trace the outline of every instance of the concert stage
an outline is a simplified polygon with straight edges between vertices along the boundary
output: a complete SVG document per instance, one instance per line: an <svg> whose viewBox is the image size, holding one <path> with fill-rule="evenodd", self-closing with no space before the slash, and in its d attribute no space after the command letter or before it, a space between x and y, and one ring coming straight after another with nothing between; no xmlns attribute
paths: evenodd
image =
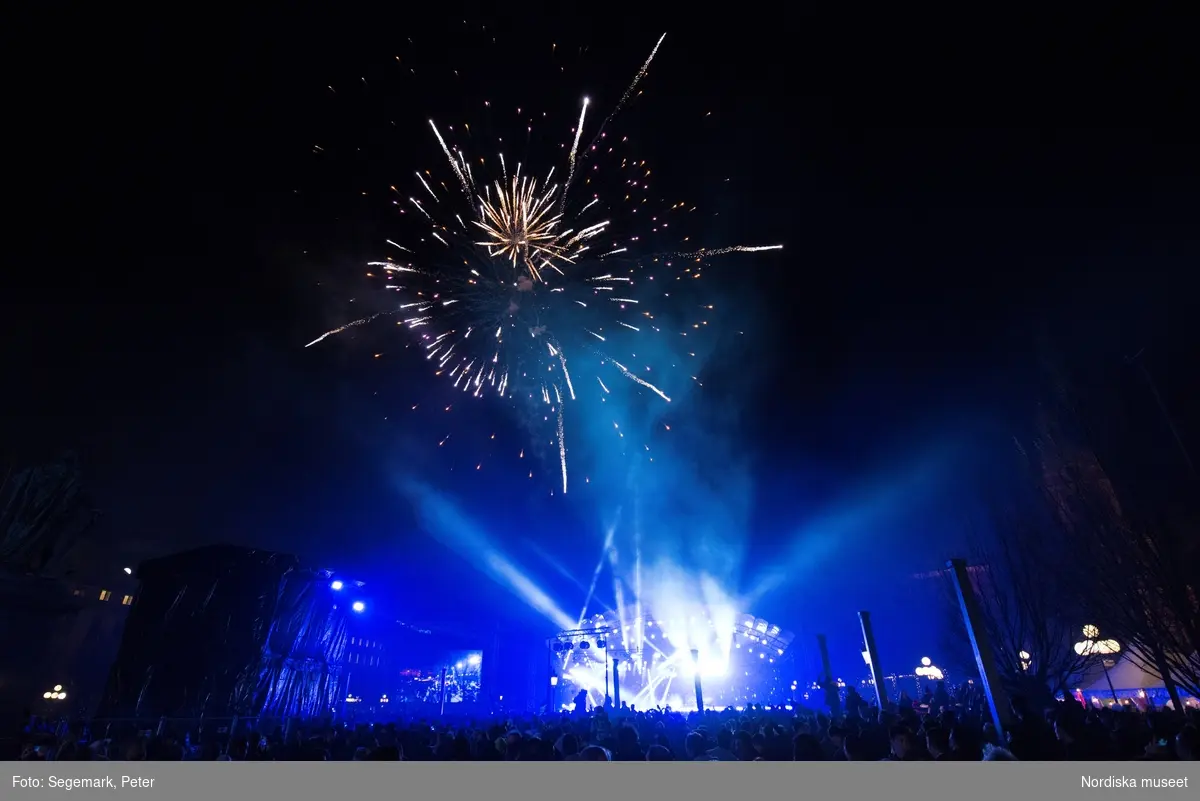
<svg viewBox="0 0 1200 801"><path fill-rule="evenodd" d="M603 705L607 696L616 704L639 708L668 707L679 710L697 709L697 685L702 688L704 708L736 707L751 704L791 704L796 693L797 679L790 650L793 634L772 623L748 614L719 614L699 607L659 618L644 607L623 609L594 617L579 629L562 631L546 642L548 669L546 704L550 709L570 709L580 690L587 693L589 707Z"/></svg>

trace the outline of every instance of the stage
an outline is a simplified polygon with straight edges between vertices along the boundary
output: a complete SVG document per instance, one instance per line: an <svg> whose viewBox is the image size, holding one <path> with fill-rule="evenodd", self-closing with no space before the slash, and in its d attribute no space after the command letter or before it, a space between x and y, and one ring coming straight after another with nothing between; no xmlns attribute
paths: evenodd
<svg viewBox="0 0 1200 801"><path fill-rule="evenodd" d="M646 607L628 608L596 616L578 629L561 631L546 643L547 657L546 708L572 710L579 692L586 692L588 708L610 703L640 709L669 707L680 711L697 709L697 687L701 688L705 708L737 707L752 704L791 704L798 680L789 650L794 636L779 626L749 614L713 614L699 607L658 618Z"/></svg>

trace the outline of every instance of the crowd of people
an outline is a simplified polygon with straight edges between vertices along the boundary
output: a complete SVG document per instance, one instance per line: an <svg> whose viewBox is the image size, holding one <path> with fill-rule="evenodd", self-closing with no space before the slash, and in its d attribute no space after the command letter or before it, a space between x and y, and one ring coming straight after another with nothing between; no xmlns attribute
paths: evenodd
<svg viewBox="0 0 1200 801"><path fill-rule="evenodd" d="M952 698L940 687L939 692L915 703L904 697L880 711L850 690L837 716L805 710L759 707L683 713L669 709L599 708L536 716L494 716L489 719L401 719L379 724L321 724L266 731L177 731L168 725L150 733L109 725L99 740L89 726L31 721L17 746L23 760L428 761L798 761L1195 760L1200 758L1200 715L1136 707L1086 708L1068 699L1043 709L1021 697L1012 698L1010 722L1002 736L986 718L979 696Z"/></svg>

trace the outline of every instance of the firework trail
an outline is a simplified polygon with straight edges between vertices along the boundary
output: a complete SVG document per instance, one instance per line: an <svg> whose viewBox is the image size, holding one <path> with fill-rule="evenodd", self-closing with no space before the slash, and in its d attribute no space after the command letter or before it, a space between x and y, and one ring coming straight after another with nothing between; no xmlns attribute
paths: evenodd
<svg viewBox="0 0 1200 801"><path fill-rule="evenodd" d="M327 338L341 333L351 328L363 325L369 323L382 316L394 314L396 312L390 311L385 311L348 323L324 333L305 346L305 349L317 344Z"/></svg>
<svg viewBox="0 0 1200 801"><path fill-rule="evenodd" d="M462 187L464 194L469 197L471 193L470 185L466 176L460 168L458 163L452 155L446 143L432 118L429 124L443 151Z"/></svg>
<svg viewBox="0 0 1200 801"><path fill-rule="evenodd" d="M648 380L652 366L636 353L664 347L638 338L678 335L656 320L650 296L670 298L665 281L699 277L692 268L672 268L669 257L702 258L782 249L782 245L721 247L653 253L636 244L645 232L660 235L694 208L678 202L656 212L640 205L648 202L648 167L608 148L597 148L607 126L635 95L666 37L663 33L588 146L580 150L590 102L584 97L568 151L565 181L553 183L554 169L536 173L517 162L513 170L499 153L497 175L487 177L485 159L469 155L453 141L455 126L446 127L450 142L433 119L428 124L463 198L432 172L418 169L411 196L393 185L394 203L416 210L407 217L424 229L416 238L386 241L404 255L368 264L383 273L384 287L400 296L395 308L339 326L309 343L306 347L386 315L399 315L398 324L411 332L434 373L473 398L491 394L525 404L528 420L545 421L551 443L556 446L562 493L569 489L566 404L579 399L571 368L591 368L602 394L589 396L603 403L616 385L600 372L609 370L670 404L671 398L662 387ZM577 210L567 200L573 185L588 185L592 191L605 174L620 180L613 191L598 192ZM598 163L584 173L580 165L595 151L596 158L612 156L615 170L602 174ZM627 228L630 221L651 231ZM609 352L595 351L597 339ZM626 436L613 420L618 437ZM701 319L688 329L708 324Z"/></svg>
<svg viewBox="0 0 1200 801"><path fill-rule="evenodd" d="M601 357L604 361L613 365L628 379L650 390L667 402L671 402L671 398L666 395L662 390L637 376L622 364L608 357Z"/></svg>
<svg viewBox="0 0 1200 801"><path fill-rule="evenodd" d="M568 488L567 458L565 442L565 433L562 408L560 403L558 411L557 424L557 439L559 451L562 481L563 492L566 493Z"/></svg>
<svg viewBox="0 0 1200 801"><path fill-rule="evenodd" d="M633 95L635 89L648 72L652 62L667 35L664 31L654 46L649 55L613 109L601 124L585 155L598 143L609 122L616 117Z"/></svg>
<svg viewBox="0 0 1200 801"><path fill-rule="evenodd" d="M568 160L568 176L564 189L561 202L562 206L565 207L567 196L574 179L576 168L577 154L585 120L586 112L590 102L586 96L583 100L578 121L576 127L574 139Z"/></svg>
<svg viewBox="0 0 1200 801"><path fill-rule="evenodd" d="M731 246L719 248L703 249L687 252L677 252L670 255L678 257L693 257L700 258L716 256L732 253L749 253L782 250L783 245L771 245L769 246Z"/></svg>

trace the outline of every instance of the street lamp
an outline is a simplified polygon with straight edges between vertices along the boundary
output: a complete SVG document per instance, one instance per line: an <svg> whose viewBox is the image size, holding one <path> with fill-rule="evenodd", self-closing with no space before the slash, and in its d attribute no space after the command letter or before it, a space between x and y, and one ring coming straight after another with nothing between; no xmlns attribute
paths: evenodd
<svg viewBox="0 0 1200 801"><path fill-rule="evenodd" d="M932 664L932 660L928 657L921 658L921 665L915 669L915 674L919 677L936 681L940 681L944 679L944 675L941 669Z"/></svg>
<svg viewBox="0 0 1200 801"><path fill-rule="evenodd" d="M1087 657L1094 656L1099 656L1106 680L1110 689L1114 702L1120 702L1111 680L1106 657L1120 653L1121 647L1117 641L1112 639L1099 639L1099 628L1090 624L1084 626L1082 632L1084 637L1083 641L1075 643L1074 650L1078 655Z"/></svg>

